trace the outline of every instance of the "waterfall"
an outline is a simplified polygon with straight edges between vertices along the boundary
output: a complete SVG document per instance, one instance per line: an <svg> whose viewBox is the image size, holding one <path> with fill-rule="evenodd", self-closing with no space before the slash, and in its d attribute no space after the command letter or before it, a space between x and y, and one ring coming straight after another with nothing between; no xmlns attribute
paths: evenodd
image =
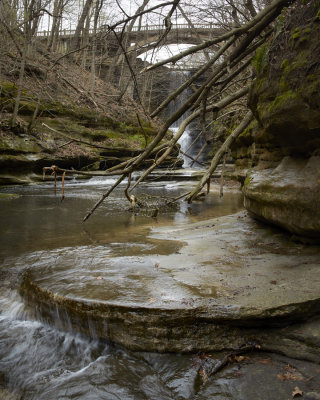
<svg viewBox="0 0 320 400"><path fill-rule="evenodd" d="M192 125L187 128L178 142L180 146L181 151L187 155L182 154L183 159L184 161L183 168L187 168L191 167L197 168L201 168L201 164L197 163L193 163L192 159L187 156L195 158L203 144L203 138L200 136L196 141L195 139L199 136L200 130L197 124L193 123ZM191 73L190 71L170 71L170 90L172 91L181 85L184 81L190 77ZM172 115L177 109L181 107L192 93L191 89L187 88L174 100L170 102L169 107L169 115ZM176 121L174 123L170 128L174 133L176 133L182 121L188 116L189 112L187 111ZM199 160L201 162L201 156Z"/></svg>

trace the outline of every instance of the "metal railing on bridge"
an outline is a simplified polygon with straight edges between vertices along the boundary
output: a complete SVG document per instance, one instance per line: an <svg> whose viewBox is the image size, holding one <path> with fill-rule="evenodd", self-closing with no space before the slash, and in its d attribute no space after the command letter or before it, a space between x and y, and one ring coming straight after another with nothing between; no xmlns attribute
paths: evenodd
<svg viewBox="0 0 320 400"><path fill-rule="evenodd" d="M218 27L214 24L210 23L197 23L195 24L173 24L171 30L191 30L189 31L198 30L208 30L208 31ZM166 29L164 25L146 25L142 26L134 26L131 30L131 32L137 32L135 33L144 32L160 32ZM59 37L72 37L75 33L75 29L64 29L59 31ZM41 31L37 32L37 37L48 37L52 31L46 30ZM108 27L104 26L97 30L97 33L103 33L108 31ZM117 27L113 30L116 32L122 32L124 27ZM88 30L90 35L94 34L93 29ZM126 28L123 32L127 32Z"/></svg>

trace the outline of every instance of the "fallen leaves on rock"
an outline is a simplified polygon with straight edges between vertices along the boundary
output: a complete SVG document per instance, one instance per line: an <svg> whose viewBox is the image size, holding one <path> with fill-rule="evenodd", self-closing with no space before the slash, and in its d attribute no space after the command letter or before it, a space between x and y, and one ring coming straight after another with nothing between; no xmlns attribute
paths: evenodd
<svg viewBox="0 0 320 400"><path fill-rule="evenodd" d="M303 391L296 386L293 391L292 394L292 398L294 398L298 396L302 396L303 395Z"/></svg>
<svg viewBox="0 0 320 400"><path fill-rule="evenodd" d="M277 378L282 381L301 381L305 380L303 376L294 368L290 365L289 364L285 367L284 368L285 371L286 372L277 374Z"/></svg>

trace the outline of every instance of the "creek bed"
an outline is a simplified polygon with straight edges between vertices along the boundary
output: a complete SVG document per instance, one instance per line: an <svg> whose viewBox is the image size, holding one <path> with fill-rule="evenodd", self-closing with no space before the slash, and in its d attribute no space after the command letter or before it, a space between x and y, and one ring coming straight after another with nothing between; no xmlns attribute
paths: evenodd
<svg viewBox="0 0 320 400"><path fill-rule="evenodd" d="M74 322L57 306L53 317L43 314L43 305L25 301L19 294L21 282L28 287L28 278L37 287L44 286L56 296L59 291L62 296L80 300L96 301L102 287L109 284L108 293L131 302L131 306L137 307L137 290L151 309L155 309L162 300L176 311L177 303L171 305L173 295L178 300L180 309L191 313L197 303L195 293L207 299L221 299L221 293L227 293L231 306L237 296L246 298L241 291L236 294L233 287L203 281L207 285L191 285L191 281L199 275L196 270L190 276L183 271L176 270L164 283L168 290L163 297L156 278L164 273L164 259L174 255L178 259L191 236L185 228L189 223L194 232L211 231L214 227L204 226L200 229L201 221L238 212L242 206L240 193L232 190L219 200L217 190L213 190L206 203L200 202L190 206L182 202L155 220L147 215L133 215L126 211L127 205L121 191L115 193L85 225L80 223L82 217L110 182L93 180L83 183L68 183L66 190L66 198L61 204L59 196L55 196L51 185L7 189L22 196L1 202L1 232L0 397L22 399L201 399L207 398L226 399L257 399L257 388L245 376L247 371L254 371L258 381L266 373L271 382L273 375L285 368L288 358L271 355L265 357L253 354L239 365L230 365L214 379L205 380L200 372L224 356L219 354L192 355L133 352L102 340L94 324L87 325L89 330L82 331L73 326ZM283 253L312 267L319 248L291 244L277 230L278 239L285 248L275 248L270 230L260 233L264 238L253 236L254 222L246 221L249 225L243 232L249 242L263 252L272 249L271 254ZM188 189L189 182L149 182L148 194L177 196ZM299 370L304 380L299 383L304 390L316 390L318 382L315 363L299 361ZM290 393L292 383L275 379L274 393ZM246 342L248 337L236 329L235 334L241 340L224 347L240 346L242 338ZM170 288L170 282L183 281L184 289ZM136 261L128 274L128 259ZM194 324L194 333L206 328ZM311 343L316 335L316 328L309 338ZM190 336L183 344L187 352ZM246 217L241 214L236 217L239 222ZM201 271L210 265L202 262ZM145 289L147 280L154 285ZM111 268L110 260L119 260ZM180 241L170 240L173 236L180 237ZM273 348L266 338L264 345ZM312 375L316 376L312 382L307 380ZM202 336L205 342L206 334L205 329ZM108 265L107 273L102 265ZM296 262L293 268L300 269ZM271 289L276 285L269 282ZM196 261L188 254L189 260ZM271 398L261 395L261 399Z"/></svg>

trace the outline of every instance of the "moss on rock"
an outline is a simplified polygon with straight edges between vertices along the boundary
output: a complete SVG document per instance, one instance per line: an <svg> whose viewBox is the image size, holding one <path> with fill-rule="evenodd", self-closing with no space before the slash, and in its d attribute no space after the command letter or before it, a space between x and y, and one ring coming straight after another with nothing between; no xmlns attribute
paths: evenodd
<svg viewBox="0 0 320 400"><path fill-rule="evenodd" d="M235 163L250 170L250 174L244 181L245 206L256 217L281 226L298 235L320 237L319 195L320 167L319 161L320 147L320 29L317 17L319 11L317 1L313 0L304 5L298 4L291 13L285 29L277 33L273 41L269 43L268 58L268 66L256 68L257 76L250 90L248 102L258 122L254 130L248 128L238 139L233 150L235 156L240 158Z"/></svg>
<svg viewBox="0 0 320 400"><path fill-rule="evenodd" d="M10 200L15 199L21 197L21 195L12 193L0 193L0 201L3 200Z"/></svg>

